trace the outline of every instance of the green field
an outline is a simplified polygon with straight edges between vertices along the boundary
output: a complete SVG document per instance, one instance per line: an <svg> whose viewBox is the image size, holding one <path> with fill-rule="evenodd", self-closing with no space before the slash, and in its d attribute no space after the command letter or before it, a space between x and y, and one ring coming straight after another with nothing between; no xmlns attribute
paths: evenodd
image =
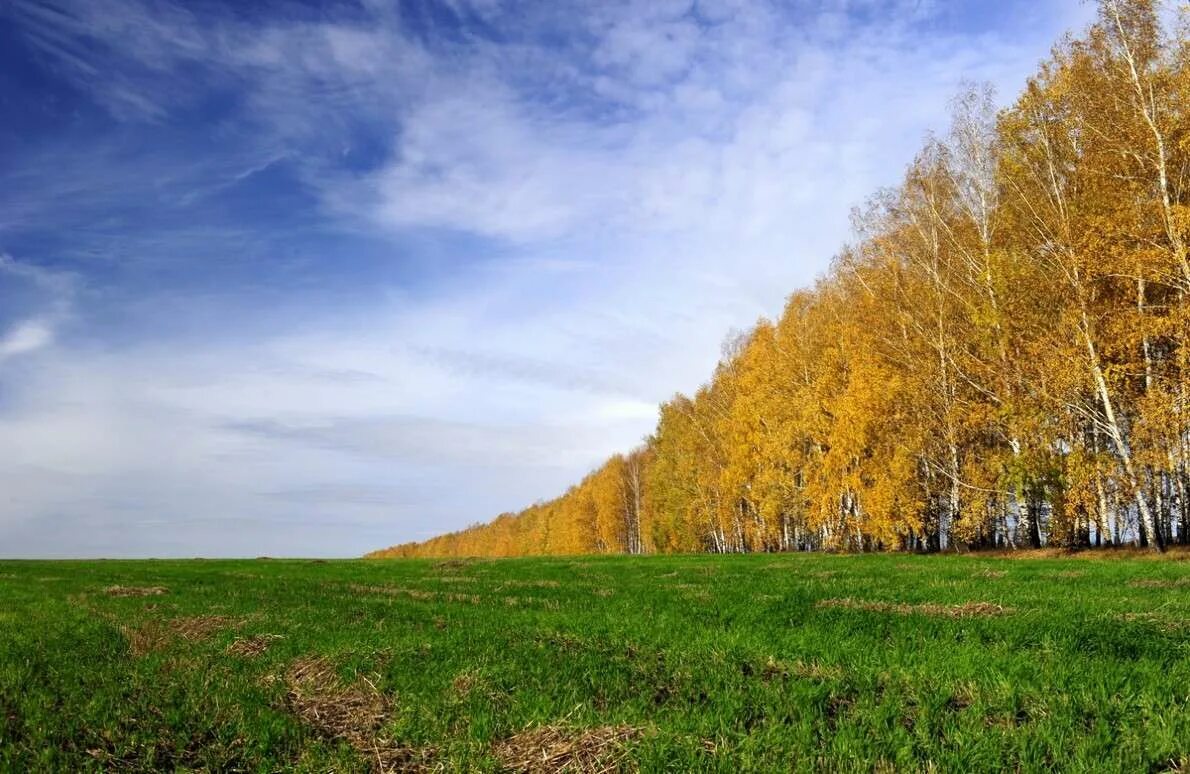
<svg viewBox="0 0 1190 774"><path fill-rule="evenodd" d="M861 771L1187 771L1190 757L1190 563L1120 559L1006 559L944 556L753 555L736 557L570 558L487 561L160 561L0 562L0 769L17 771L136 770L428 770Z"/></svg>

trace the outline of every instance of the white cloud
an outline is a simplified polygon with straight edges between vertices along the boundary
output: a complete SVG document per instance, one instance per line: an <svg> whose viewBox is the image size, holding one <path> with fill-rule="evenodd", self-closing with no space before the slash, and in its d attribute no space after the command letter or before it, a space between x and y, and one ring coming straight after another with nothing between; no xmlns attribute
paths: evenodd
<svg viewBox="0 0 1190 774"><path fill-rule="evenodd" d="M43 320L26 320L16 325L0 337L0 363L10 357L35 351L49 344L53 339L53 329Z"/></svg>
<svg viewBox="0 0 1190 774"><path fill-rule="evenodd" d="M74 275L18 262L8 255L0 252L0 306L8 306L12 311L6 315L0 307L0 365L11 358L32 353L50 346L54 342L56 328L67 320L71 313L76 288Z"/></svg>

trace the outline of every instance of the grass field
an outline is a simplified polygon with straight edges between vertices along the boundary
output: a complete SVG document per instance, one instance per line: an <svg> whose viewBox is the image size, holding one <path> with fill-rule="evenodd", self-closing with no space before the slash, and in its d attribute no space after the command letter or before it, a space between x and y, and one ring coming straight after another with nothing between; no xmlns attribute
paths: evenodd
<svg viewBox="0 0 1190 774"><path fill-rule="evenodd" d="M453 770L838 771L991 770L1186 771L1190 756L1190 563L1111 559L1003 559L967 557L756 555L736 557L594 558L485 561L168 561L0 562L0 766L5 770Z"/></svg>

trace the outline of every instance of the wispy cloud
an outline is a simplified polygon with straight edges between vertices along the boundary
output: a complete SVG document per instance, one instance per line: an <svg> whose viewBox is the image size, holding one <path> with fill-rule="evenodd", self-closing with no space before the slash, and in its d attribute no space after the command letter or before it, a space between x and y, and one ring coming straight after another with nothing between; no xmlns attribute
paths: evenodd
<svg viewBox="0 0 1190 774"><path fill-rule="evenodd" d="M35 319L23 321L15 326L0 338L0 363L12 356L34 351L43 347L53 340L53 330L45 320Z"/></svg>
<svg viewBox="0 0 1190 774"><path fill-rule="evenodd" d="M0 253L0 305L5 308L0 313L0 367L10 358L35 352L51 345L55 338L56 329L67 321L72 311L76 285L73 275L18 262L6 254Z"/></svg>

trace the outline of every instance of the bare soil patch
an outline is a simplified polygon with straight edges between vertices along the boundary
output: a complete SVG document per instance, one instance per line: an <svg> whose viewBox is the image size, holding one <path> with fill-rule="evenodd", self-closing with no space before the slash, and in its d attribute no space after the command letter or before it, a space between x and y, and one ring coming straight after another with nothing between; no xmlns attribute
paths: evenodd
<svg viewBox="0 0 1190 774"><path fill-rule="evenodd" d="M823 599L816 604L817 608L841 608L880 612L888 612L903 615L920 614L954 618L983 617L1010 614L1012 610L997 604L986 602L971 602L955 605L947 605L931 603L913 604L858 600L850 598Z"/></svg>
<svg viewBox="0 0 1190 774"><path fill-rule="evenodd" d="M638 770L628 758L628 744L642 735L641 729L628 726L605 726L587 729L576 729L559 725L530 728L498 743L494 750L495 756L506 770L528 774L600 774L613 771Z"/></svg>

